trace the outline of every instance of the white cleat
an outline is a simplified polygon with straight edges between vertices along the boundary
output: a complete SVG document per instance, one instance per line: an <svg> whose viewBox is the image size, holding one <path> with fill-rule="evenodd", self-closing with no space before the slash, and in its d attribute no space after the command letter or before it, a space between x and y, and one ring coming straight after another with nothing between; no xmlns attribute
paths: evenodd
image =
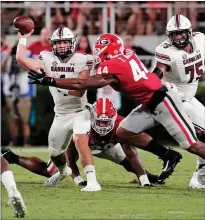
<svg viewBox="0 0 205 220"><path fill-rule="evenodd" d="M59 171L50 177L44 184L45 186L52 187L56 186L58 183L64 179L72 174L72 171L70 167L67 167L66 171L62 174L61 175Z"/></svg>
<svg viewBox="0 0 205 220"><path fill-rule="evenodd" d="M9 200L13 207L15 217L20 218L24 218L24 217L26 213L26 207L24 203L23 199L19 191L13 190L12 191L9 197Z"/></svg>
<svg viewBox="0 0 205 220"><path fill-rule="evenodd" d="M194 172L189 184L189 188L190 187L194 189L205 189L205 185L200 183L198 180L198 177L197 172Z"/></svg>
<svg viewBox="0 0 205 220"><path fill-rule="evenodd" d="M94 184L90 185L92 184L86 186L86 187L83 188L79 191L86 191L90 192L95 191L101 191L102 190L100 184L98 183Z"/></svg>

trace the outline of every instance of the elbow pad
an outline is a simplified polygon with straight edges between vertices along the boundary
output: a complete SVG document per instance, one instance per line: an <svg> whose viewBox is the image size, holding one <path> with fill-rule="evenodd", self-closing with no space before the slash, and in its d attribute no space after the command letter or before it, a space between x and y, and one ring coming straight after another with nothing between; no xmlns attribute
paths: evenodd
<svg viewBox="0 0 205 220"><path fill-rule="evenodd" d="M156 74L161 80L163 76L163 72L157 67L156 66L152 72Z"/></svg>

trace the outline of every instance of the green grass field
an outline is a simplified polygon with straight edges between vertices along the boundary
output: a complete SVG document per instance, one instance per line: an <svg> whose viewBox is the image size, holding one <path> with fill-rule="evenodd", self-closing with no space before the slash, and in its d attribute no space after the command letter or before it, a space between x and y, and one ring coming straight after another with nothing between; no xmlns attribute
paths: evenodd
<svg viewBox="0 0 205 220"><path fill-rule="evenodd" d="M129 181L133 179L134 175L125 171L123 168L108 161L95 159L98 180L101 184L103 191L94 193L86 192L80 192L80 188L75 185L70 178L63 181L55 188L46 188L43 184L46 178L33 174L15 165L11 165L18 187L22 194L28 210L26 219L40 219L44 220L65 219L158 219L205 219L205 191L201 190L195 190L189 189L188 184L193 172L195 168L196 157L183 151L183 159L176 169L175 173L167 180L165 185L161 186L157 185L155 187L147 189L141 188L135 184L130 184ZM146 168L153 173L157 173L160 171L162 164L160 160L148 153L141 151L140 154ZM2 219L14 219L11 206L6 205L8 199L6 191L2 186ZM48 156L46 152L27 153L22 151L19 155L30 156L37 156L47 161Z"/></svg>

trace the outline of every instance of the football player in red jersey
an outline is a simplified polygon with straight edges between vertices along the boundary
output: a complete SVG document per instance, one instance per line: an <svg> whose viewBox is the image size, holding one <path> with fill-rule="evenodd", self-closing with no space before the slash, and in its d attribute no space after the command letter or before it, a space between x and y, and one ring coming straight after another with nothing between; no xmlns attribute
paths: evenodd
<svg viewBox="0 0 205 220"><path fill-rule="evenodd" d="M128 172L132 172L136 174L140 182L141 186L150 185L148 178L153 183L159 182L157 176L152 175L148 173L148 177L147 176L139 157L137 153L134 148L125 144L120 145L116 132L120 122L125 118L119 115L118 115L112 103L109 99L105 98L100 98L93 104L90 110L92 116L88 120L89 125L91 125L89 130L87 132L89 135L89 146L92 152L96 157L109 160L124 167ZM69 164L72 170L72 176L77 184L80 179L82 181L76 162L78 159L78 154L73 144L68 149L68 158ZM139 142L144 140L144 133L141 133L138 137ZM75 142L75 136L74 139Z"/></svg>
<svg viewBox="0 0 205 220"><path fill-rule="evenodd" d="M46 76L45 73L36 72L34 68L32 73L28 77L34 81L32 83L68 89L74 89L79 90L83 89L104 87L109 84L116 90L133 99L138 100L141 104L128 115L120 124L117 131L117 134L121 141L132 145L137 146L136 139L136 135L149 128L153 127L160 122L170 134L179 144L181 148L198 155L205 159L205 144L199 141L196 136L192 123L184 111L181 99L179 94L164 86L159 78L155 73L149 72L147 70L137 56L132 50L124 50L123 42L118 36L111 34L102 34L96 41L93 52L95 57L96 71L96 75L92 76L85 80L75 79L59 79ZM161 148L160 150L154 145L150 145L152 138L149 144L144 149L158 155L164 162L164 166L160 178L164 179L172 173L176 165L182 157L179 153Z"/></svg>
<svg viewBox="0 0 205 220"><path fill-rule="evenodd" d="M149 181L152 183L162 183L158 180L158 176L150 174L148 171L145 171L136 151L131 147L127 146L126 144L120 145L117 140L116 131L119 124L125 117L118 115L113 105L109 99L105 98L99 98L93 105L90 110L91 114L91 118L88 118L88 122L91 128L87 131L89 134L89 145L93 153L96 157L109 160L122 166L129 172L132 172L136 174L138 178L141 185L142 186L150 185ZM38 158L34 157L23 157L15 154L10 150L3 147L1 150L4 156L10 163L14 163L19 165L37 174L48 177L56 172L56 168L54 164L49 163L48 165L43 161ZM80 175L76 162L79 157L78 153L75 147L74 141L72 141L67 150L67 156L69 164L72 169L72 175L74 182L78 185L85 185L85 182ZM147 140L144 137L144 132L138 136L138 142L143 142Z"/></svg>

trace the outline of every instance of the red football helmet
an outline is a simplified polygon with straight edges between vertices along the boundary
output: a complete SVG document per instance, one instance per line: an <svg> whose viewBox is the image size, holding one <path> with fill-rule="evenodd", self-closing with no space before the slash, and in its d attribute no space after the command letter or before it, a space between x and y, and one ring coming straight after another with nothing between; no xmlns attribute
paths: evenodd
<svg viewBox="0 0 205 220"><path fill-rule="evenodd" d="M92 127L99 135L104 136L110 132L114 128L115 122L117 116L117 112L114 107L112 103L109 99L105 98L100 98L94 103L91 109L91 125Z"/></svg>
<svg viewBox="0 0 205 220"><path fill-rule="evenodd" d="M117 36L113 34L107 33L108 34L103 34L99 37L98 38L94 46L93 53L94 59L94 63L95 65L100 63L106 60L108 60L116 56L123 54L124 48L123 41Z"/></svg>

